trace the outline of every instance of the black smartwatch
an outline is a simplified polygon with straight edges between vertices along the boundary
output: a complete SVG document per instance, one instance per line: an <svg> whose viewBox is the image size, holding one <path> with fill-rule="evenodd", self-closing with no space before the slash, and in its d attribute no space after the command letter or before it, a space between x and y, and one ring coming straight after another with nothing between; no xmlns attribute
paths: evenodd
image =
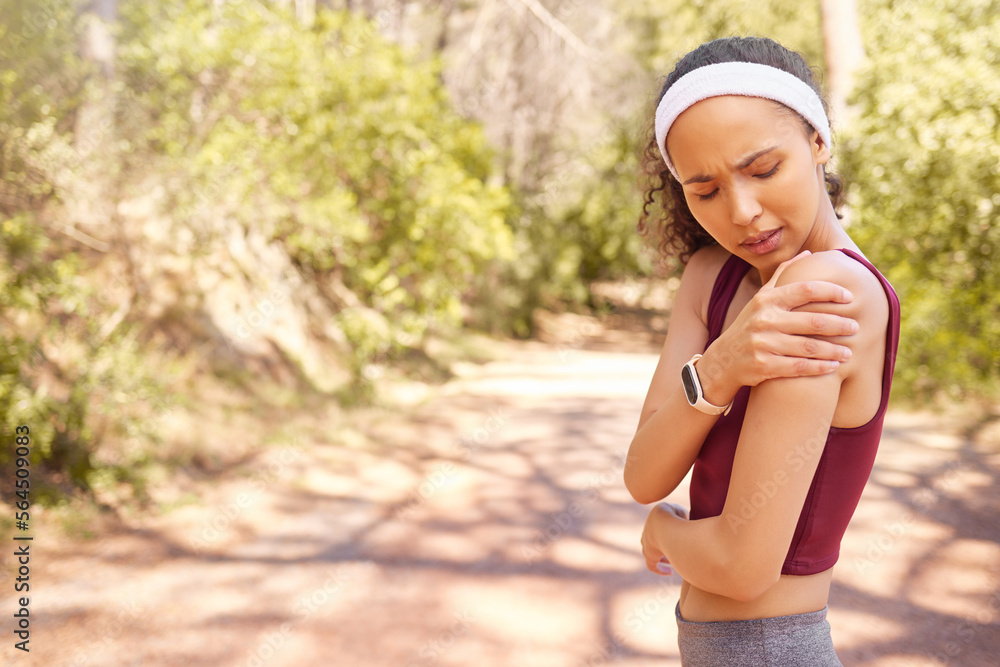
<svg viewBox="0 0 1000 667"><path fill-rule="evenodd" d="M682 385L688 402L694 408L706 414L712 415L727 414L731 408L732 402L724 406L717 406L706 401L696 368L696 363L703 355L697 354L683 366L681 372Z"/></svg>

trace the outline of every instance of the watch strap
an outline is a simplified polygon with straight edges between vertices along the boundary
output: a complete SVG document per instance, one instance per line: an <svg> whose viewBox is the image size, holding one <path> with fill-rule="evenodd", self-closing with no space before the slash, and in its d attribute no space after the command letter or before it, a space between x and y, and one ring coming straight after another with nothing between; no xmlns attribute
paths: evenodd
<svg viewBox="0 0 1000 667"><path fill-rule="evenodd" d="M696 354L685 365L682 370L682 382L684 386L685 395L690 405L701 412L711 415L727 415L732 407L733 401L723 406L717 406L707 401L704 397L703 389L696 368L697 361L702 358L702 354ZM695 398L692 400L692 393Z"/></svg>

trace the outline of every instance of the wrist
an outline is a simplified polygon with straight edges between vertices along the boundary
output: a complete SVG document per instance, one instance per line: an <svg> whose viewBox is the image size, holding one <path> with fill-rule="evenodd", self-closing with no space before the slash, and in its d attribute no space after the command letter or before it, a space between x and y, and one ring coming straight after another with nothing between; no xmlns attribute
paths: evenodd
<svg viewBox="0 0 1000 667"><path fill-rule="evenodd" d="M728 371L733 365L724 363L724 359L719 359L710 347L698 361L696 368L705 400L715 405L727 405L732 401L740 387L731 381Z"/></svg>
<svg viewBox="0 0 1000 667"><path fill-rule="evenodd" d="M653 539L658 548L667 558L671 562L672 551L671 546L676 544L678 536L677 531L684 530L682 526L690 522L686 519L681 517L661 503L656 506L656 515L653 528Z"/></svg>
<svg viewBox="0 0 1000 667"><path fill-rule="evenodd" d="M647 520L647 528L652 541L656 548L666 555L667 553L667 546L671 540L667 539L671 521L681 520L666 508L662 507L662 503L657 503L651 510Z"/></svg>

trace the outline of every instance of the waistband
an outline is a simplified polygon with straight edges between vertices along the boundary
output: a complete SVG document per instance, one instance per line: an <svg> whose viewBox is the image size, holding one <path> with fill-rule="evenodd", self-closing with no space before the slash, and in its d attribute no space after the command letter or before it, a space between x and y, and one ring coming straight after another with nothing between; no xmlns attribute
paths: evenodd
<svg viewBox="0 0 1000 667"><path fill-rule="evenodd" d="M761 635L784 634L825 623L828 609L827 605L821 610L802 614L756 619L728 621L704 622L688 621L682 618L678 602L674 609L679 633L691 637L731 637L748 636L761 637Z"/></svg>

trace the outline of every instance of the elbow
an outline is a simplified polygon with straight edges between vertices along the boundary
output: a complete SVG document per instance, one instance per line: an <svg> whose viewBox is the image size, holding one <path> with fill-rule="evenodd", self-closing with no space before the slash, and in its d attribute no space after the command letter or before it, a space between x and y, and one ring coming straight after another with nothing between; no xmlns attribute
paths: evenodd
<svg viewBox="0 0 1000 667"><path fill-rule="evenodd" d="M759 598L773 586L777 583L779 577L763 576L749 577L733 582L730 597L735 600L741 602L753 602Z"/></svg>
<svg viewBox="0 0 1000 667"><path fill-rule="evenodd" d="M634 475L630 475L626 470L624 477L625 486L634 500L638 503L644 505L650 504L656 502L663 497L655 497L655 494L645 487L636 479Z"/></svg>
<svg viewBox="0 0 1000 667"><path fill-rule="evenodd" d="M637 503L645 505L661 501L674 491L685 473L677 473L668 468L658 468L652 469L630 451L626 459L623 472L623 478L624 484L629 493Z"/></svg>
<svg viewBox="0 0 1000 667"><path fill-rule="evenodd" d="M784 557L784 550L779 555L766 540L754 539L755 536L746 535L736 536L728 527L722 528L724 522L720 520L716 526L724 533L719 535L716 566L720 585L716 593L740 602L753 602L762 596L779 581Z"/></svg>
<svg viewBox="0 0 1000 667"><path fill-rule="evenodd" d="M637 492L630 490L630 494L636 502L642 505L649 505L660 501L664 497L648 493Z"/></svg>
<svg viewBox="0 0 1000 667"><path fill-rule="evenodd" d="M625 486L629 493L636 502L640 504L645 505L657 502L663 499L669 493L662 493L662 488L651 485L648 479L644 479L638 466L630 465L627 461L623 475Z"/></svg>
<svg viewBox="0 0 1000 667"><path fill-rule="evenodd" d="M740 602L753 602L759 598L777 583L780 578L780 563L777 568L767 564L754 563L751 559L740 558L738 563L733 563L727 569L729 579L724 595Z"/></svg>

